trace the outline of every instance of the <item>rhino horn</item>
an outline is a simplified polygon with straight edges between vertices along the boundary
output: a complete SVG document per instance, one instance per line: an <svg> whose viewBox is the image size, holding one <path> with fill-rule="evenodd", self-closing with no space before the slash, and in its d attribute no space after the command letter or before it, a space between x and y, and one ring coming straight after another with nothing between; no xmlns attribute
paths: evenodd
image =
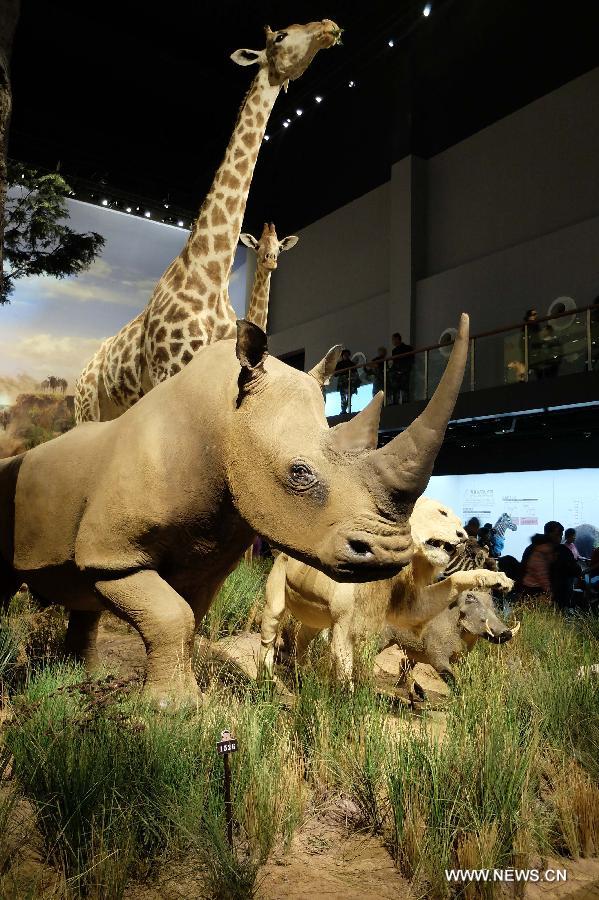
<svg viewBox="0 0 599 900"><path fill-rule="evenodd" d="M319 385L323 387L329 383L331 377L335 371L335 367L340 358L343 347L343 345L339 344L332 347L325 356L315 367L310 370L308 374L315 378Z"/></svg>
<svg viewBox="0 0 599 900"><path fill-rule="evenodd" d="M391 491L397 500L415 500L423 493L427 485L461 386L467 359L469 340L469 317L462 313L458 331L449 362L434 394L423 412L411 425L385 446L371 454L365 462L370 468L374 464L376 473L385 488Z"/></svg>
<svg viewBox="0 0 599 900"><path fill-rule="evenodd" d="M356 414L353 418L330 429L329 434L330 445L340 452L355 450L375 449L377 445L379 422L384 393L380 390L365 408Z"/></svg>

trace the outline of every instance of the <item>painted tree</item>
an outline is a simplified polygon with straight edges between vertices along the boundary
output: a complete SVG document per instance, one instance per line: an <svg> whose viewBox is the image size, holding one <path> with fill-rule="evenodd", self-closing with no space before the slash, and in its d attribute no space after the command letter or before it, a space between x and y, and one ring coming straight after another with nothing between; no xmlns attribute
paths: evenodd
<svg viewBox="0 0 599 900"><path fill-rule="evenodd" d="M7 186L7 145L12 106L12 91L10 75L10 63L13 40L20 9L20 0L0 0L0 281L3 269L3 243L4 209Z"/></svg>
<svg viewBox="0 0 599 900"><path fill-rule="evenodd" d="M16 280L29 275L47 275L58 278L75 275L88 268L103 247L105 239L96 232L79 233L68 227L69 212L65 201L70 191L69 186L58 173L43 174L20 163L8 162L9 191L5 201L4 257L6 265L0 292L0 304L8 302Z"/></svg>

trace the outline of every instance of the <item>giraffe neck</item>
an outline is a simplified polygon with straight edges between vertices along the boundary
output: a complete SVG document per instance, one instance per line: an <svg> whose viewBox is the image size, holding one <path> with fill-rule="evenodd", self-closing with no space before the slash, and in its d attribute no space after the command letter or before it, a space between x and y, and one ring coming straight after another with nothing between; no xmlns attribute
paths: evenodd
<svg viewBox="0 0 599 900"><path fill-rule="evenodd" d="M266 269L257 263L254 279L251 297L247 316L248 320L256 325L266 332L268 313L271 271Z"/></svg>
<svg viewBox="0 0 599 900"><path fill-rule="evenodd" d="M260 69L250 88L239 113L237 121L223 160L216 173L182 255L187 268L199 270L198 274L207 276L210 290L226 290L239 238L249 190L257 157L266 129L267 122L281 87L270 85L267 67Z"/></svg>

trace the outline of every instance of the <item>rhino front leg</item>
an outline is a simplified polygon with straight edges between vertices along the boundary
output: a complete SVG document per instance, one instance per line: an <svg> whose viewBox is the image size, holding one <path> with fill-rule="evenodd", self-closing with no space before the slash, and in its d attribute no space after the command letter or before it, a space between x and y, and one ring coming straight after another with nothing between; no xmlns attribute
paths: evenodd
<svg viewBox="0 0 599 900"><path fill-rule="evenodd" d="M65 643L65 649L68 655L75 659L84 663L87 670L90 671L98 667L99 663L97 648L97 636L101 613L75 610L70 610Z"/></svg>
<svg viewBox="0 0 599 900"><path fill-rule="evenodd" d="M111 608L138 630L145 644L147 656L145 691L163 706L173 694L177 700L198 699L198 688L192 669L192 655L195 620L191 607L175 590L154 571L144 570L119 579L96 582L95 587Z"/></svg>

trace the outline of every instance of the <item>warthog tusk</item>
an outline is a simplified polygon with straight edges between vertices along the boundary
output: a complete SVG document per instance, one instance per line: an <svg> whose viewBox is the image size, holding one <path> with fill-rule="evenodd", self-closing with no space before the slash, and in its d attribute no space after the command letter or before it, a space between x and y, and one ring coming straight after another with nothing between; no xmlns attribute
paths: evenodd
<svg viewBox="0 0 599 900"><path fill-rule="evenodd" d="M490 636L494 638L495 636L494 632L492 630L489 625L488 620L487 618L485 621L485 627L486 631Z"/></svg>
<svg viewBox="0 0 599 900"><path fill-rule="evenodd" d="M520 629L521 625L522 624L518 621L514 627L509 630L511 630L512 638L517 634Z"/></svg>

